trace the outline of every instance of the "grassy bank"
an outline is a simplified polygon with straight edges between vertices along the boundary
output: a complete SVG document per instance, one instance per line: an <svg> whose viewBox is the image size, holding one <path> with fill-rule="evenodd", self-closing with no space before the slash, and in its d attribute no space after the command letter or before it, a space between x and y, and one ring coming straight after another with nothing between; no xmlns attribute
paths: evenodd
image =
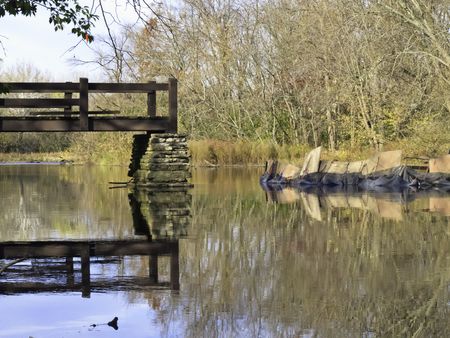
<svg viewBox="0 0 450 338"><path fill-rule="evenodd" d="M241 141L231 142L212 140L203 140L199 141L190 141L190 148L194 165L200 166L205 165L263 165L267 159L276 159L288 162L294 164L301 164L306 153L310 151L313 147L301 145L280 145L269 142L249 142ZM421 156L430 157L436 157L449 153L450 142L420 143L413 140L405 140L398 142L391 142L384 145L383 150L403 150L403 156L412 158ZM372 155L377 151L367 146L350 147L349 145L343 145L339 150L333 151L328 150L325 145L322 150L322 158L326 160L332 160L349 161L365 159ZM414 161L409 160L409 163Z"/></svg>
<svg viewBox="0 0 450 338"><path fill-rule="evenodd" d="M251 165L263 165L267 159L279 159L295 164L300 164L311 147L299 145L281 145L270 142L242 141L196 140L190 140L189 147L191 152L193 165L198 166ZM0 153L0 161L4 162L17 161L49 161L54 162L63 161L71 161L75 163L91 163L103 165L109 164L128 165L131 152L132 135L123 133L119 135L107 134L87 134L78 137L76 142L63 151L47 152L36 151L28 152L6 152ZM402 149L405 156L425 156L434 157L448 153L449 144L444 142L431 143L427 142L418 143L413 140L406 140L399 142L386 144L384 150ZM355 160L367 158L375 151L368 147L351 147L343 145L339 150L333 152L329 151L324 146L322 158L326 159L347 160Z"/></svg>

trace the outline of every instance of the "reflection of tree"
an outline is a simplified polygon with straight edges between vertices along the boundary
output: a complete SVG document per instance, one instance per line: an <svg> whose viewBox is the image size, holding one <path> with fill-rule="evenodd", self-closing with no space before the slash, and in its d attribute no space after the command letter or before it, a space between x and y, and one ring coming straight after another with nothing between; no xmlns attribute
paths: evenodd
<svg viewBox="0 0 450 338"><path fill-rule="evenodd" d="M176 305L176 313L185 316L188 336L297 336L310 330L319 336L341 337L366 335L371 332L378 336L420 336L443 335L449 324L447 304L449 299L447 291L450 279L448 262L450 245L449 218L425 213L405 212L401 220L385 219L370 210L343 208L328 209L320 222L308 216L301 203L288 205L266 204L262 196L256 198L252 193L222 194L213 195L193 194L193 226L197 235L195 239L180 246L183 304L190 311L184 312Z"/></svg>
<svg viewBox="0 0 450 338"><path fill-rule="evenodd" d="M122 238L132 234L131 220L127 198L127 191L123 189L109 190L107 181L116 181L126 175L125 168L87 167L73 166L5 166L0 168L0 190L2 191L0 207L0 221L3 225L0 229L0 235L3 240L26 240L62 237L67 238Z"/></svg>
<svg viewBox="0 0 450 338"><path fill-rule="evenodd" d="M175 323L185 323L184 333L188 336L299 336L306 333L332 337L362 336L371 332L377 336L444 336L450 324L447 304L449 297L447 289L450 284L449 254L450 250L450 218L418 211L429 208L428 200L416 200L402 207L402 219L383 218L372 210L340 206L323 209L321 222L309 216L301 201L286 205L266 203L264 194L258 187L258 175L240 174L218 171L208 185L197 184L192 193L191 226L181 221L181 227L176 231L171 213L158 213L162 209L181 208L173 194L141 192L130 196L133 210L145 227L122 227L120 212L129 213L126 190L120 189L109 191L101 185L113 178L100 171L97 178L63 169L67 176L59 181L72 187L64 192L53 186L55 174L40 175L40 183L24 184L25 197L40 192L43 198L33 201L44 228L45 206L61 202L62 213L71 209L60 201L69 199L76 210L86 210L92 219L99 220L108 215L117 222L117 228L110 229L112 221L98 223L98 231L121 234L147 231L154 238L189 233L190 239L180 241L181 292L180 296L158 291L133 291L126 294L130 301L145 298L157 312L157 318L168 334ZM132 275L148 275L149 262L146 258L123 262ZM10 177L0 181L0 187L6 196L14 196L18 188L17 179ZM16 197L5 199L1 217L13 217ZM203 175L202 180L208 182L210 177L204 171L194 172L194 182L199 182L195 175ZM168 264L160 264L160 275L168 279ZM10 236L13 230L3 227L0 234ZM337 201L329 198L325 201L337 206ZM178 220L187 220L181 211Z"/></svg>

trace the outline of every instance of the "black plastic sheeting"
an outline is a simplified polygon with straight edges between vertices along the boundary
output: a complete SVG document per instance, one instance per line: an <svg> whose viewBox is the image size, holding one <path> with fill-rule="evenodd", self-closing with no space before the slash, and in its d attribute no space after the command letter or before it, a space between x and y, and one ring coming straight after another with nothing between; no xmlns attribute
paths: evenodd
<svg viewBox="0 0 450 338"><path fill-rule="evenodd" d="M356 187L363 190L396 190L404 188L411 187L422 190L438 188L445 190L450 190L450 173L424 173L418 172L406 166L400 166L395 168L384 171L373 173L369 175L363 175L360 173L348 173L344 174L324 173L320 172L308 174L297 178L287 180L278 174L272 174L266 173L261 176L260 182L263 187L273 188L290 186L291 187L337 187Z"/></svg>

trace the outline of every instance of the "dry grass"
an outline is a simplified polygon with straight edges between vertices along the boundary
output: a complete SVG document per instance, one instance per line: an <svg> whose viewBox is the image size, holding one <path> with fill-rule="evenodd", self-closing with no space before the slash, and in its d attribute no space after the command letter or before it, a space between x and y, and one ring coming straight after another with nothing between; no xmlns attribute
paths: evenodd
<svg viewBox="0 0 450 338"><path fill-rule="evenodd" d="M240 141L233 142L229 141L209 140L196 140L189 142L189 146L192 156L192 161L195 166L246 165L263 165L269 159L275 159L299 165L303 162L304 157L313 147L302 145L281 145L270 142L262 142ZM366 147L345 148L332 152L324 146L322 150L322 158L328 160L335 160L348 161L364 159L375 153L373 149Z"/></svg>
<svg viewBox="0 0 450 338"><path fill-rule="evenodd" d="M306 153L310 151L312 147L301 145L281 145L270 142L246 141L198 140L190 140L189 147L192 157L192 165L197 166L258 166L263 165L267 159L276 159L297 165L301 164ZM6 153L0 153L0 162L17 161L56 161L67 160L79 163L112 164L128 165L131 152L131 135L93 134L87 134L78 136L77 142L65 151L58 152ZM445 142L427 143L422 143L417 140L410 140L387 143L383 150L390 150L399 149L403 150L404 157L424 156L431 157L439 156L447 153L449 144ZM323 146L322 159L348 161L366 159L376 152L368 147L356 147L352 148L343 146L339 150L332 152Z"/></svg>
<svg viewBox="0 0 450 338"><path fill-rule="evenodd" d="M15 152L7 153L0 153L0 162L59 162L64 160L67 161L71 161L75 163L81 163L85 161L78 157L77 154L66 151L63 152L56 152L34 153L19 153Z"/></svg>
<svg viewBox="0 0 450 338"><path fill-rule="evenodd" d="M267 159L280 159L288 161L296 162L303 157L305 152L309 150L308 148L300 145L280 145L269 142L243 141L239 141L233 142L229 141L209 140L194 140L189 142L189 147L191 152L193 164L199 166L236 165L263 165Z"/></svg>

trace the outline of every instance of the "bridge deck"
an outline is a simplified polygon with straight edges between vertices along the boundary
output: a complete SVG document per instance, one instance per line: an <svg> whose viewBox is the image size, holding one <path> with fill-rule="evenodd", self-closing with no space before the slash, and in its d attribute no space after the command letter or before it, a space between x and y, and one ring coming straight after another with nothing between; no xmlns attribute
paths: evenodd
<svg viewBox="0 0 450 338"><path fill-rule="evenodd" d="M164 132L171 130L170 120L166 117L152 117L104 116L89 116L86 128L82 126L79 118L75 116L21 116L17 117L11 116L2 116L0 119L0 132L66 132L89 131L137 131Z"/></svg>
<svg viewBox="0 0 450 338"><path fill-rule="evenodd" d="M0 132L66 132L89 131L132 131L163 132L177 132L177 79L170 78L167 83L150 82L146 83L91 83L85 78L80 78L79 83L0 83L0 92L4 92L0 98L0 108L7 109L25 108L32 111L25 113L21 112L18 116L11 116L11 111L6 114L2 114L0 109ZM89 110L89 95L93 93L125 93L129 94L142 93L147 95L147 108L143 115L137 116L117 116L121 111L102 110L98 111ZM168 95L167 105L168 109L166 116L156 116L156 95L157 91L166 91ZM29 97L30 93L40 93L38 97ZM63 94L64 98L57 97L53 94ZM50 97L42 97L42 93L50 94ZM27 97L17 97L26 93ZM16 97L9 96L14 93ZM73 106L78 108L73 110Z"/></svg>

